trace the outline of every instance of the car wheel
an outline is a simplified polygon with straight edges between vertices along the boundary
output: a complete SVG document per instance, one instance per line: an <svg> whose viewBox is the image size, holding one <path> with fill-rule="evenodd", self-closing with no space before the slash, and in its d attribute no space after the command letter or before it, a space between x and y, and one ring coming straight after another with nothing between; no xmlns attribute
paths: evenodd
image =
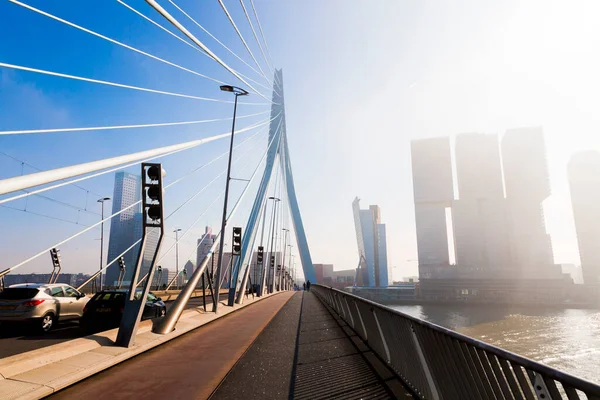
<svg viewBox="0 0 600 400"><path fill-rule="evenodd" d="M48 332L52 329L54 325L55 319L54 315L52 313L48 313L41 318L39 324L39 329L44 333Z"/></svg>

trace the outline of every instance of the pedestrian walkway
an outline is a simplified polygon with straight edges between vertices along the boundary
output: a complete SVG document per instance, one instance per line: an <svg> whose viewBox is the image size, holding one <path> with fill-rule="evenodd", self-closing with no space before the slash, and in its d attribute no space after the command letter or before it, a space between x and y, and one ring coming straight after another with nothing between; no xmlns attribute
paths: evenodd
<svg viewBox="0 0 600 400"><path fill-rule="evenodd" d="M248 348L269 322L292 296L294 292L283 292L263 300L223 317L169 342L89 378L49 397L51 399L90 399L107 398L114 400L142 398L165 399L207 399L235 363Z"/></svg>
<svg viewBox="0 0 600 400"><path fill-rule="evenodd" d="M213 394L212 399L250 398L273 399L372 399L411 398L399 380L369 349L341 319L336 317L311 292L299 292L282 309L245 353Z"/></svg>

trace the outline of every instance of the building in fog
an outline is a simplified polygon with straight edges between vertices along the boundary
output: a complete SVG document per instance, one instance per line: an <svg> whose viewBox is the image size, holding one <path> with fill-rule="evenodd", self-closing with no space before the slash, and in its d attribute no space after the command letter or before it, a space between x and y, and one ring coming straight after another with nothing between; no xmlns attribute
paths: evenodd
<svg viewBox="0 0 600 400"><path fill-rule="evenodd" d="M142 222L141 205L137 205L122 212L111 219L108 249L107 262L111 262L126 250L134 243L142 237ZM113 214L122 210L141 200L141 180L140 176L134 174L123 172L117 172L115 175L114 191L112 201L112 212ZM123 256L125 261L126 269L126 274L124 278L124 282L130 282L141 244L137 244ZM107 268L106 277L106 286L114 286L118 280L120 269L118 263L116 262Z"/></svg>
<svg viewBox="0 0 600 400"><path fill-rule="evenodd" d="M585 151L573 155L568 165L568 174L573 212L576 230L584 283L590 285L598 285L600 281L600 248L599 244L600 238L600 153L596 151Z"/></svg>
<svg viewBox="0 0 600 400"><path fill-rule="evenodd" d="M450 263L447 220L446 211L451 205L454 198L450 141L447 137L411 141L411 153L413 188L419 269L420 274L429 274L431 270L447 267Z"/></svg>
<svg viewBox="0 0 600 400"><path fill-rule="evenodd" d="M47 284L52 274L37 274L33 273L31 274L9 274L4 277L5 281L5 286L7 287L11 285L29 283L43 284ZM78 278L78 274L65 273L61 273L58 277L56 283L63 283L75 287L77 286Z"/></svg>
<svg viewBox="0 0 600 400"><path fill-rule="evenodd" d="M498 139L497 135L470 133L456 136L455 152L458 198L452 202L452 218L457 268L463 271L485 271L489 274L498 273L512 265L510 257L506 213Z"/></svg>
<svg viewBox="0 0 600 400"><path fill-rule="evenodd" d="M357 197L353 203L353 208L356 232L359 251L359 255L361 262L361 284L364 286L389 286L389 281L385 224L381 224L380 208L376 205L371 205L368 209L360 210L359 201Z"/></svg>
<svg viewBox="0 0 600 400"><path fill-rule="evenodd" d="M529 277L554 277L560 270L554 266L551 238L546 231L542 202L550 196L550 187L543 131L541 127L509 129L502 139L502 157L506 195L510 248L511 257L520 274Z"/></svg>

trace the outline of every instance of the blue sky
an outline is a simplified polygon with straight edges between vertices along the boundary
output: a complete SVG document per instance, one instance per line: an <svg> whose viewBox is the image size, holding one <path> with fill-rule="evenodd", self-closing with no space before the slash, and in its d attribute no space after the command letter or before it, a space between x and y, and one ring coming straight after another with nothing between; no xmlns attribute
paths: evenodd
<svg viewBox="0 0 600 400"><path fill-rule="evenodd" d="M388 256L396 278L416 274L416 245L414 231L409 144L411 139L471 132L500 133L519 126L542 125L546 133L553 195L544 206L557 262L579 262L564 169L572 151L600 147L598 105L600 59L594 49L598 47L600 9L594 1L555 2L551 1L464 1L434 4L416 1L344 2L340 0L295 2L255 1L275 67L283 68L288 135L299 202L314 262L334 263L336 269L355 268L357 254L351 206L354 196L362 198L362 205L379 204L388 227ZM145 93L0 68L0 130L130 124L225 118L231 116L232 105ZM127 50L7 2L0 3L1 62L157 89L228 100L217 84ZM133 152L227 132L230 121L193 126L36 135L0 136L0 151L43 169L58 167ZM163 32L116 1L66 1L54 2L27 0L30 5L206 75L235 84L240 83L218 64ZM6 267L83 228L75 224L50 220L31 214L0 208L3 228L0 239ZM181 0L176 3L251 65L251 60L217 2ZM98 229L62 247L67 271L96 269ZM171 180L226 150L227 141L218 141L162 160ZM34 197L9 205L88 224L99 217ZM226 167L222 159L168 193L168 207L174 208ZM160 2L224 61L253 79L261 78L203 33L166 1ZM186 228L223 188L220 180L172 219L171 226ZM71 187L46 193L56 199L99 212L95 199L83 190ZM266 68L238 1L224 1L262 67ZM113 175L109 174L80 184L95 193L112 196ZM0 179L21 174L21 164L0 154ZM129 0L130 5L174 31L144 0ZM218 225L220 207L214 206L194 230L199 235L205 224ZM260 155L256 149L238 164L240 175L250 173L243 165L255 165ZM22 272L49 270L48 260L44 257L21 268ZM267 106L240 106L239 115L268 111ZM265 115L240 120L241 126L262 120ZM193 236L190 243L183 243L182 254L192 252ZM264 103L256 94L246 101ZM264 147L265 135L255 141Z"/></svg>

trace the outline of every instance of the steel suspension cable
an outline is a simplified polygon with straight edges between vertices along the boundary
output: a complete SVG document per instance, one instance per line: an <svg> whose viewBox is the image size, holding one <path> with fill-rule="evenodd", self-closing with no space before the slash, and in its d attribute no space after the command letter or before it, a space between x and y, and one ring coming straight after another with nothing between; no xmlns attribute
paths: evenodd
<svg viewBox="0 0 600 400"><path fill-rule="evenodd" d="M222 0L218 0L218 1L230 22L231 24L234 28L240 39L253 60L261 72L264 77L266 78L266 76L260 65L256 59L238 28L226 7Z"/></svg>
<svg viewBox="0 0 600 400"><path fill-rule="evenodd" d="M21 262L11 267L6 270L2 271L3 274L10 272L35 259L47 253L52 248L58 247L83 234L98 226L129 209L141 204L141 200L140 200L116 212L109 216L66 238ZM165 190L182 180L179 179L172 183L165 186ZM209 165L213 162L222 157L222 155L220 155L214 159L205 165L205 166ZM134 243L131 248L137 243ZM188 173L188 177L189 175L192 173ZM138 242L142 240L140 239Z"/></svg>
<svg viewBox="0 0 600 400"><path fill-rule="evenodd" d="M163 147L91 162L41 172L24 176L5 179L0 181L0 194L7 194L12 192L61 180L81 175L85 176L58 184L0 200L0 204L59 187L75 182L88 179L154 159L186 150L220 139L231 136L231 132L210 137ZM267 121L237 130L235 134L251 130L267 124L271 121ZM85 174L106 169L106 168L116 167L89 175Z"/></svg>
<svg viewBox="0 0 600 400"><path fill-rule="evenodd" d="M45 70L12 64L0 62L0 67L7 68L53 76L69 79L117 87L158 94L191 99L221 103L233 104L234 102L230 100L223 100L178 93L142 87L115 82L95 79ZM270 103L258 103L238 102L238 104L261 106L270 105Z"/></svg>
<svg viewBox="0 0 600 400"><path fill-rule="evenodd" d="M265 48L267 52L272 65L272 59L268 46L267 42L265 38L263 30L254 4L253 0L250 0L251 6L252 7L255 18L264 43L265 44Z"/></svg>
<svg viewBox="0 0 600 400"><path fill-rule="evenodd" d="M272 74L273 70L273 69L267 59L259 39L252 23L250 17L244 4L243 0L239 0L247 20L251 28L254 37L258 45L262 55L268 68L269 68Z"/></svg>
<svg viewBox="0 0 600 400"><path fill-rule="evenodd" d="M221 84L226 84L219 80L200 73L164 59L131 46L81 26L41 10L16 0L7 0L13 3L29 10L57 21L97 37L133 51L166 64L215 82Z"/></svg>
<svg viewBox="0 0 600 400"><path fill-rule="evenodd" d="M242 78L238 72L233 69L223 61L179 22L168 12L154 0L146 0L146 2L154 8L158 12L181 31L183 33L199 47L207 53L207 54L238 79L259 95L269 102L269 104L274 102L261 93L243 78Z"/></svg>
<svg viewBox="0 0 600 400"><path fill-rule="evenodd" d="M105 130L128 129L171 126L189 125L225 121L230 120L234 117L226 117L228 118L223 118L203 120L184 121L160 123L140 124L128 125L106 126L71 128L35 129L37 130L18 130L0 131L0 135L36 134L63 132L73 132L92 131ZM270 112L268 109L267 111L246 115L236 116L236 120L242 118L247 118L266 114Z"/></svg>

